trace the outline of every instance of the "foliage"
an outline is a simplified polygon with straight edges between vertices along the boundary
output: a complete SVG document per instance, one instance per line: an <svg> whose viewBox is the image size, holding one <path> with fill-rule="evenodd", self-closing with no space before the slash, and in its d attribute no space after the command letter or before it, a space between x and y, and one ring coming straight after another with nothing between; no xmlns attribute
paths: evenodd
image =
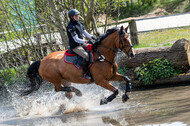
<svg viewBox="0 0 190 126"><path fill-rule="evenodd" d="M148 64L143 64L143 66L137 67L135 70L136 77L137 77L139 81L143 82L145 85L149 85L153 83L156 79L162 79L167 78L169 77L178 75L181 72L176 68L174 68L174 67L170 61L166 59L158 58L160 59L156 59L152 61L149 61Z"/></svg>
<svg viewBox="0 0 190 126"><path fill-rule="evenodd" d="M9 85L13 84L17 82L24 82L28 81L26 79L26 74L25 76L26 70L25 72L26 68L22 73L17 72L20 71L18 70L23 68L19 67L18 68L14 68L4 69L2 70L1 68L0 73L4 73L2 74L0 74L0 79L4 78L3 79L4 81L4 85ZM23 67L27 68L28 66L26 65Z"/></svg>
<svg viewBox="0 0 190 126"><path fill-rule="evenodd" d="M118 67L118 71L116 71L120 74L124 75L128 72L128 68L123 67L123 68Z"/></svg>
<svg viewBox="0 0 190 126"><path fill-rule="evenodd" d="M55 47L52 43L52 39L62 43L61 50L67 48L68 42L66 35L66 27L68 23L69 19L67 14L68 10L75 8L80 11L81 19L87 31L96 35L97 31L97 24L100 14L105 14L106 16L105 24L104 28L107 29L107 24L110 19L115 19L124 18L135 15L143 14L147 13L155 7L155 4L160 3L161 0L81 0L17 0L0 0L0 50L5 51L0 53L7 54L9 55L0 55L0 68L4 70L0 72L1 79L3 74L6 81L10 80L13 76L13 80L19 77L23 73L22 69L26 69L24 67L25 64L30 64L31 60L41 59L48 54L47 49L54 51L58 50L57 45ZM178 0L166 0L163 4L167 5L168 1L173 5L171 1L176 1ZM23 48L13 52L13 49L19 48L17 47L21 47ZM124 67L120 70L122 74L125 72ZM188 10L189 6L185 9ZM145 44L140 40L142 44ZM17 67L21 67L18 70Z"/></svg>
<svg viewBox="0 0 190 126"><path fill-rule="evenodd" d="M175 12L175 9L185 1L187 0L160 0L161 7L163 7L167 10L166 11L173 13L171 12ZM187 4L188 6L188 3Z"/></svg>
<svg viewBox="0 0 190 126"><path fill-rule="evenodd" d="M120 19L126 18L127 17L143 15L148 13L156 9L157 8L162 8L171 13L179 13L188 12L190 9L190 1L188 0L126 0L125 6L121 6L121 14ZM165 15L168 15L166 12Z"/></svg>

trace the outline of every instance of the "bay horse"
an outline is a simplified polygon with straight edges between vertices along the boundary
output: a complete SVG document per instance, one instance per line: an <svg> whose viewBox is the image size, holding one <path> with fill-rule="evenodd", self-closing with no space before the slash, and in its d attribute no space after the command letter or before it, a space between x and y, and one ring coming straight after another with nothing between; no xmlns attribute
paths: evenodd
<svg viewBox="0 0 190 126"><path fill-rule="evenodd" d="M127 26L124 30L123 26L119 29L115 28L111 29L108 29L106 33L102 35L97 39L100 40L92 45L93 49L94 61L92 65L90 66L89 70L94 81L94 83L114 93L109 96L101 99L100 104L106 104L114 99L118 94L118 89L113 86L109 81L124 81L126 82L124 95L122 97L122 101L125 102L129 99L127 92L130 92L130 79L126 76L120 75L122 74L117 73L118 66L115 60L116 53L119 51L123 51L126 54L131 57L135 55L133 47L128 37L127 31L128 27ZM55 91L64 91L67 98L71 99L74 91L77 96L82 96L82 94L79 90L72 86L71 82L74 83L87 84L91 82L88 80L82 79L83 73L83 69L77 69L74 65L70 64L64 62L64 51L57 51L53 52L44 58L31 64L28 69L27 73L30 83L30 89L22 93L26 95L36 90L38 90L43 79L50 82L54 84L55 88Z"/></svg>

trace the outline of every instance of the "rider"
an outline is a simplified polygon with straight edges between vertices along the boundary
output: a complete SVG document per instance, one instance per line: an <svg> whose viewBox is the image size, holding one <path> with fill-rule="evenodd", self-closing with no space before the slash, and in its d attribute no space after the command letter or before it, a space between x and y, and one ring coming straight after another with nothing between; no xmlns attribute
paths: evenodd
<svg viewBox="0 0 190 126"><path fill-rule="evenodd" d="M71 50L83 58L83 60L80 64L83 68L83 72L86 73L88 69L89 56L87 52L85 51L83 47L86 47L90 52L91 48L91 45L88 44L88 41L83 39L83 35L84 35L88 38L91 39L95 39L95 37L94 37L88 33L85 29L83 25L79 20L79 16L80 12L76 9L72 9L68 11L68 15L70 19L70 21L67 27L67 33L69 40L69 45Z"/></svg>

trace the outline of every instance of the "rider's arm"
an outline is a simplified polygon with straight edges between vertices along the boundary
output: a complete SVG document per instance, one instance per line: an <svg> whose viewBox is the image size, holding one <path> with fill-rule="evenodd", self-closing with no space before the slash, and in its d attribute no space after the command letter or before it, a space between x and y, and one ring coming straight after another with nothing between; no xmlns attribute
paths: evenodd
<svg viewBox="0 0 190 126"><path fill-rule="evenodd" d="M86 41L77 37L79 36L77 35L74 27L72 27L69 29L69 33L70 31L72 38L73 36L74 41L78 43L85 43Z"/></svg>
<svg viewBox="0 0 190 126"><path fill-rule="evenodd" d="M82 23L82 25L83 33L87 38L92 39L93 36L87 32L83 25Z"/></svg>
<svg viewBox="0 0 190 126"><path fill-rule="evenodd" d="M80 43L85 43L87 41L79 38L78 37L77 33L74 37L73 35L73 40L74 38L75 42Z"/></svg>
<svg viewBox="0 0 190 126"><path fill-rule="evenodd" d="M90 34L89 34L84 28L83 33L87 38L92 39L92 35Z"/></svg>

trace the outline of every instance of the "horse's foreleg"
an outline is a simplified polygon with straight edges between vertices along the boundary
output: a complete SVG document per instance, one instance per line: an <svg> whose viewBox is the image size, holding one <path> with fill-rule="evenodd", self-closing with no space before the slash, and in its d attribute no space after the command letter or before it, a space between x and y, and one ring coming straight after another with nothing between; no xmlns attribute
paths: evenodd
<svg viewBox="0 0 190 126"><path fill-rule="evenodd" d="M105 80L99 83L97 83L98 85L113 92L113 94L109 96L104 98L105 99L101 99L100 104L100 105L107 104L107 103L113 101L111 100L115 99L118 94L118 89L117 89L110 83L108 83L110 82Z"/></svg>
<svg viewBox="0 0 190 126"><path fill-rule="evenodd" d="M116 75L111 79L109 80L112 81L125 81L126 82L125 89L126 92L130 92L132 87L131 82L131 80L126 76L124 76L118 73L116 73Z"/></svg>
<svg viewBox="0 0 190 126"><path fill-rule="evenodd" d="M125 81L126 82L125 87L125 93L122 97L122 101L125 102L129 99L128 94L127 96L127 92L131 92L131 81L130 83L131 80L126 76L124 76L118 73L116 73L116 75L109 81Z"/></svg>

